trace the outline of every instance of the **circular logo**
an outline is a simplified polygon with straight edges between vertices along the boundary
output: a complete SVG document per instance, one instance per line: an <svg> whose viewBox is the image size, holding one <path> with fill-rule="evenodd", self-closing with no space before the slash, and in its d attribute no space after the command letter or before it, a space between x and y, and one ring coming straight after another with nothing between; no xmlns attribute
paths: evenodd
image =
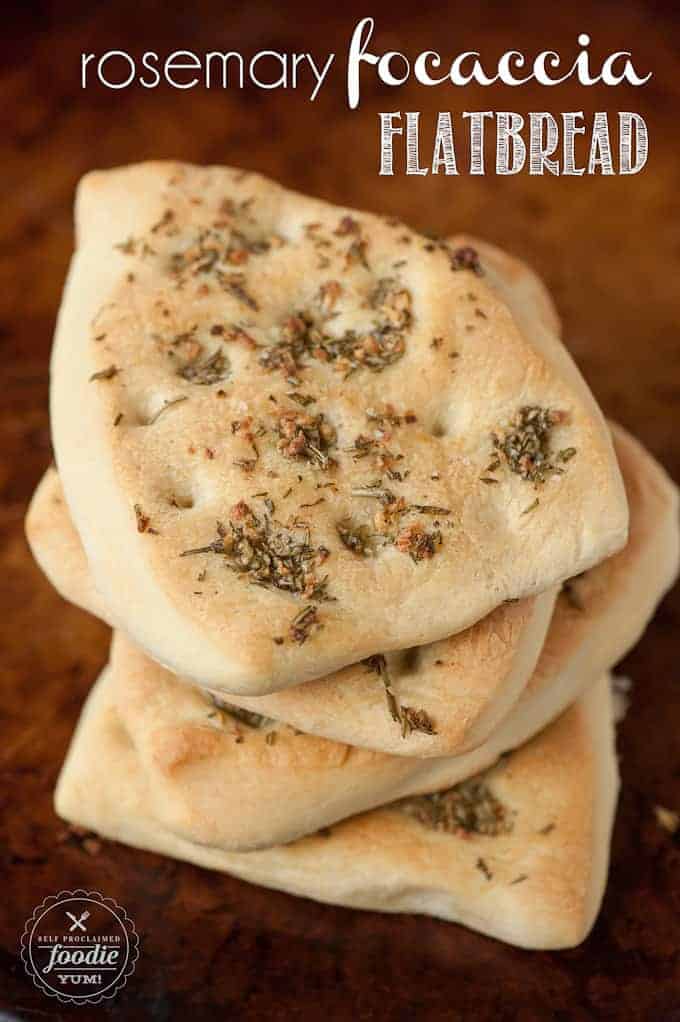
<svg viewBox="0 0 680 1022"><path fill-rule="evenodd" d="M47 897L36 909L26 924L21 941L21 954L26 970L38 988L65 1004L98 1004L104 999L114 997L133 972L139 953L139 939L133 923L124 909L113 900L95 892L76 890Z"/></svg>

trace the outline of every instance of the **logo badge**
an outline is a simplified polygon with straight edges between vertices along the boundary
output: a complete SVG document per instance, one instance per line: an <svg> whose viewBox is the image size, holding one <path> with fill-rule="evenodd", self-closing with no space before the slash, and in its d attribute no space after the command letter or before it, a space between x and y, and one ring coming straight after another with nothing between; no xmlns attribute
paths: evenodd
<svg viewBox="0 0 680 1022"><path fill-rule="evenodd" d="M134 924L124 909L112 899L93 891L76 890L47 897L36 909L26 924L21 941L21 955L27 972L41 991L65 1004L97 1004L116 995L133 972L139 955L139 940Z"/></svg>

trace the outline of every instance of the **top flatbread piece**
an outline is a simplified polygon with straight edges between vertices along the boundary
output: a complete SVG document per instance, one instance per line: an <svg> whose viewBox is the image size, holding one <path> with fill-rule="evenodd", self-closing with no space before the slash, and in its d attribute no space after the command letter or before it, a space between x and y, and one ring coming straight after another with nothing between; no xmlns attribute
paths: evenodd
<svg viewBox="0 0 680 1022"><path fill-rule="evenodd" d="M77 246L60 314L53 358L52 419L56 454L68 503L99 589L117 624L172 671L224 691L260 694L323 675L371 654L432 642L470 626L505 600L532 595L591 566L624 545L627 525L626 499L605 423L563 348L544 328L532 332L530 312L507 305L468 246L426 240L396 221L355 213L289 192L264 178L234 170L155 163L88 175L80 185L77 207Z"/></svg>

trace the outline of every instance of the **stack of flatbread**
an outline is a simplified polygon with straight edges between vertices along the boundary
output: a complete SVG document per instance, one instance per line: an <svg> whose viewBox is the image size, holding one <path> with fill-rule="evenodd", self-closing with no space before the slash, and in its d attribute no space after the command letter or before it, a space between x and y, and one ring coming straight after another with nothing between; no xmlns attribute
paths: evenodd
<svg viewBox="0 0 680 1022"><path fill-rule="evenodd" d="M58 321L51 375L51 415L56 461L36 490L26 528L35 557L60 594L108 622L114 630L109 662L89 696L56 789L57 814L104 836L321 901L375 910L432 914L527 948L571 947L589 932L603 893L618 785L609 671L636 641L677 571L678 493L659 465L621 428L607 424L560 339L560 324L543 284L522 264L474 238L426 239L396 220L340 209L239 170L153 163L87 175L78 190L77 244Z"/></svg>

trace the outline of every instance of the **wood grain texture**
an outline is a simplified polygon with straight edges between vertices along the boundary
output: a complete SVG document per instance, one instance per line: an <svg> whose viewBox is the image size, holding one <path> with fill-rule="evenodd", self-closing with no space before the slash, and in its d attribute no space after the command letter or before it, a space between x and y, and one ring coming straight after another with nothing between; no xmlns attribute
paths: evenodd
<svg viewBox="0 0 680 1022"><path fill-rule="evenodd" d="M59 600L30 559L21 530L25 504L51 456L46 403L50 337L72 241L71 206L75 182L85 170L158 156L246 165L331 200L402 216L422 230L475 232L531 261L546 277L564 318L566 339L606 412L637 434L676 478L680 478L678 301L680 192L676 150L678 24L675 4L519 5L373 4L378 43L414 54L427 47L453 53L477 46L493 57L508 48L569 50L580 31L589 31L596 54L627 47L655 77L644 89L467 89L464 94L407 86L397 92L365 82L361 110L347 111L341 73L334 76L313 105L289 93L80 90L78 72L80 51L204 49L345 51L353 23L366 9L256 3L240 6L123 3L17 4L4 24L0 122L3 216L0 256L0 332L3 400L0 404L1 703L0 792L0 1007L11 1018L211 1019L440 1019L680 1019L680 843L655 823L654 804L680 809L680 680L677 667L680 596L677 590L665 601L643 640L620 668L635 680L631 709L619 732L623 785L608 892L596 929L583 947L566 953L523 953L436 920L357 913L292 898L108 843L91 856L77 839L59 840L64 828L51 811L51 791L83 697L106 656L106 628ZM641 111L650 128L650 160L642 175L629 178L378 178L378 110L420 110L431 127L438 109L582 110ZM136 974L106 1011L59 1008L34 989L16 955L23 922L46 895L74 887L91 887L124 903L142 937Z"/></svg>

